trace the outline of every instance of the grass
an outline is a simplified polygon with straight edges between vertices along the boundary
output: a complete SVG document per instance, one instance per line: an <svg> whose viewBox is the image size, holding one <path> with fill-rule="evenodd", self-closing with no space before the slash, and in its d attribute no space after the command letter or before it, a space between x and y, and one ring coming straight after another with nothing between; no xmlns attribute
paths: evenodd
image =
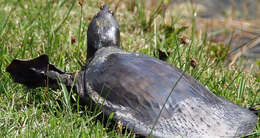
<svg viewBox="0 0 260 138"><path fill-rule="evenodd" d="M71 94L70 91L61 86L62 90L53 90L46 88L40 88L29 90L19 84L13 83L9 74L4 71L14 58L18 58L22 59L36 57L44 53L50 56L50 61L62 70L69 72L73 72L80 69L86 59L86 36L87 28L91 18L99 11L98 6L99 1L92 0L85 2L82 8L76 0L62 0L58 1L54 0L39 1L35 0L2 0L0 3L0 110L0 137L7 137L96 137L133 137L132 133L122 132L114 125L110 126L112 115L105 124L104 119L97 119L101 114L98 110L94 113L89 111L89 107L81 107L77 104L71 104L69 98ZM115 14L121 28L121 47L127 51L135 51L159 58L158 49L165 52L170 51L167 60L168 63L176 66L186 71L217 95L225 98L237 104L246 108L253 107L260 104L259 72L244 72L242 68L238 65L230 69L226 68L223 63L228 49L220 48L220 45L209 42L207 36L207 32L198 37L195 26L196 18L193 18L191 26L182 26L178 23L183 19L179 17L173 18L170 25L162 22L163 17L158 9L150 16L148 22L145 18L146 14L143 10L143 4L137 4L134 10L127 10L124 8L118 8ZM260 124L259 121L256 128L249 136L256 137L260 135ZM196 67L191 67L191 58L196 61ZM183 42L182 36L187 36L189 43Z"/></svg>

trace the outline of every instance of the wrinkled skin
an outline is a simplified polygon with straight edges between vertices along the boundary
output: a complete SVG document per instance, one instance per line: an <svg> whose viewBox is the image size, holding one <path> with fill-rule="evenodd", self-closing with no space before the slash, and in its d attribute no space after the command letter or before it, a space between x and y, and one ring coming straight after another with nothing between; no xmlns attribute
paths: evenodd
<svg viewBox="0 0 260 138"><path fill-rule="evenodd" d="M46 79L52 80L52 86L58 85L58 79L63 80L67 87L73 87L83 101L91 101L102 107L102 111L108 115L114 112L114 119L122 122L124 126L133 130L138 134L148 136L162 108L162 111L151 136L158 137L238 137L246 134L253 130L257 122L257 117L252 112L215 95L190 76L177 68L157 59L149 57L143 54L126 52L118 48L119 46L117 33L114 35L109 34L110 37L100 40L102 36L91 38L88 37L88 42L100 41L99 46L95 45L90 45L90 49L94 47L94 54L88 51L88 55L92 55L83 69L76 74L65 73L59 70L48 62L48 57L45 55L35 59L23 61L19 60L14 60L7 69L11 75L15 82L21 83L32 88L46 85ZM96 31L107 27L107 23L105 26L95 25L100 21L110 20L113 16L106 7L101 12L96 15L90 24L88 34ZM164 104L169 93L171 94L163 109ZM117 24L112 21L111 26L116 28ZM23 67L22 70L17 71L19 67ZM40 78L40 81L31 78ZM22 72L26 73L23 75L18 75ZM74 79L76 83L72 86ZM33 74L33 75L25 75L28 73ZM180 78L180 82L176 83Z"/></svg>

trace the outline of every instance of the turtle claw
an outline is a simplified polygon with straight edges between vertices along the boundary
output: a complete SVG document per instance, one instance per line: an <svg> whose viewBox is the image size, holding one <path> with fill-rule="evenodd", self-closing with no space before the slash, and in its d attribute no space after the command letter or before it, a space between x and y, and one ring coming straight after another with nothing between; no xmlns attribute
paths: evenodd
<svg viewBox="0 0 260 138"><path fill-rule="evenodd" d="M46 86L49 84L53 86L57 84L57 78L50 78L50 77L46 75L47 71L53 71L61 74L65 73L63 72L58 69L53 65L49 63L49 59L47 55L42 55L38 57L33 59L24 60L14 59L10 65L6 68L6 72L10 73L11 76L14 81L14 82L23 84L29 88L33 88Z"/></svg>

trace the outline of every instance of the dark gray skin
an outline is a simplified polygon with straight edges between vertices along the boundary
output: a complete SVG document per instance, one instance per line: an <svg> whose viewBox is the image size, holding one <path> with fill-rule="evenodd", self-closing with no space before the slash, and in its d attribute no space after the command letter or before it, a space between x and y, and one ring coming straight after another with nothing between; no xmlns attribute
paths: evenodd
<svg viewBox="0 0 260 138"><path fill-rule="evenodd" d="M114 46L119 48L120 44L120 35L119 26L116 20L113 16L113 13L108 9L108 5L104 5L103 9L95 16L89 26L87 34L88 39L87 43L88 47L87 52L87 58L88 60L94 57L95 52L99 49L103 47L105 47Z"/></svg>
<svg viewBox="0 0 260 138"><path fill-rule="evenodd" d="M87 50L88 60L86 66L79 72L74 74L62 72L53 65L49 63L47 55L43 55L37 58L30 60L14 60L6 69L11 75L15 82L21 83L30 88L34 88L40 86L46 86L47 79L51 87L58 88L58 77L65 83L67 87L72 88L78 93L83 101L91 101L102 107L102 111L107 115L114 113L114 120L123 122L123 125L141 135L148 136L159 113L163 109L151 135L154 137L225 137L238 137L247 134L253 130L257 122L257 116L248 110L215 95L188 74L181 75L183 71L160 60L138 53L127 52L119 49L120 37L118 24L106 5L94 18L89 26L88 33L88 52ZM171 91L178 79L180 79L172 93ZM165 106L163 106L167 97L171 93ZM72 84L75 79L75 85Z"/></svg>

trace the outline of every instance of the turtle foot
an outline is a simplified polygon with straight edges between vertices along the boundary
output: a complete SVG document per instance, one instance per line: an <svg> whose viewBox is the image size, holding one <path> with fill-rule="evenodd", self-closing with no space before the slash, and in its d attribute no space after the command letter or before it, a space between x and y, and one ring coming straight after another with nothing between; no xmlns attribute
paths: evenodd
<svg viewBox="0 0 260 138"><path fill-rule="evenodd" d="M54 72L57 74L64 74L64 72L63 72L58 69L53 65L49 63L49 59L47 55L42 55L36 58L23 60L15 59L12 62L6 69L6 72L10 73L11 76L14 81L14 82L23 84L29 88L33 88L40 87L49 86L52 88L57 88L58 84L58 80L56 75L48 75L47 72Z"/></svg>

